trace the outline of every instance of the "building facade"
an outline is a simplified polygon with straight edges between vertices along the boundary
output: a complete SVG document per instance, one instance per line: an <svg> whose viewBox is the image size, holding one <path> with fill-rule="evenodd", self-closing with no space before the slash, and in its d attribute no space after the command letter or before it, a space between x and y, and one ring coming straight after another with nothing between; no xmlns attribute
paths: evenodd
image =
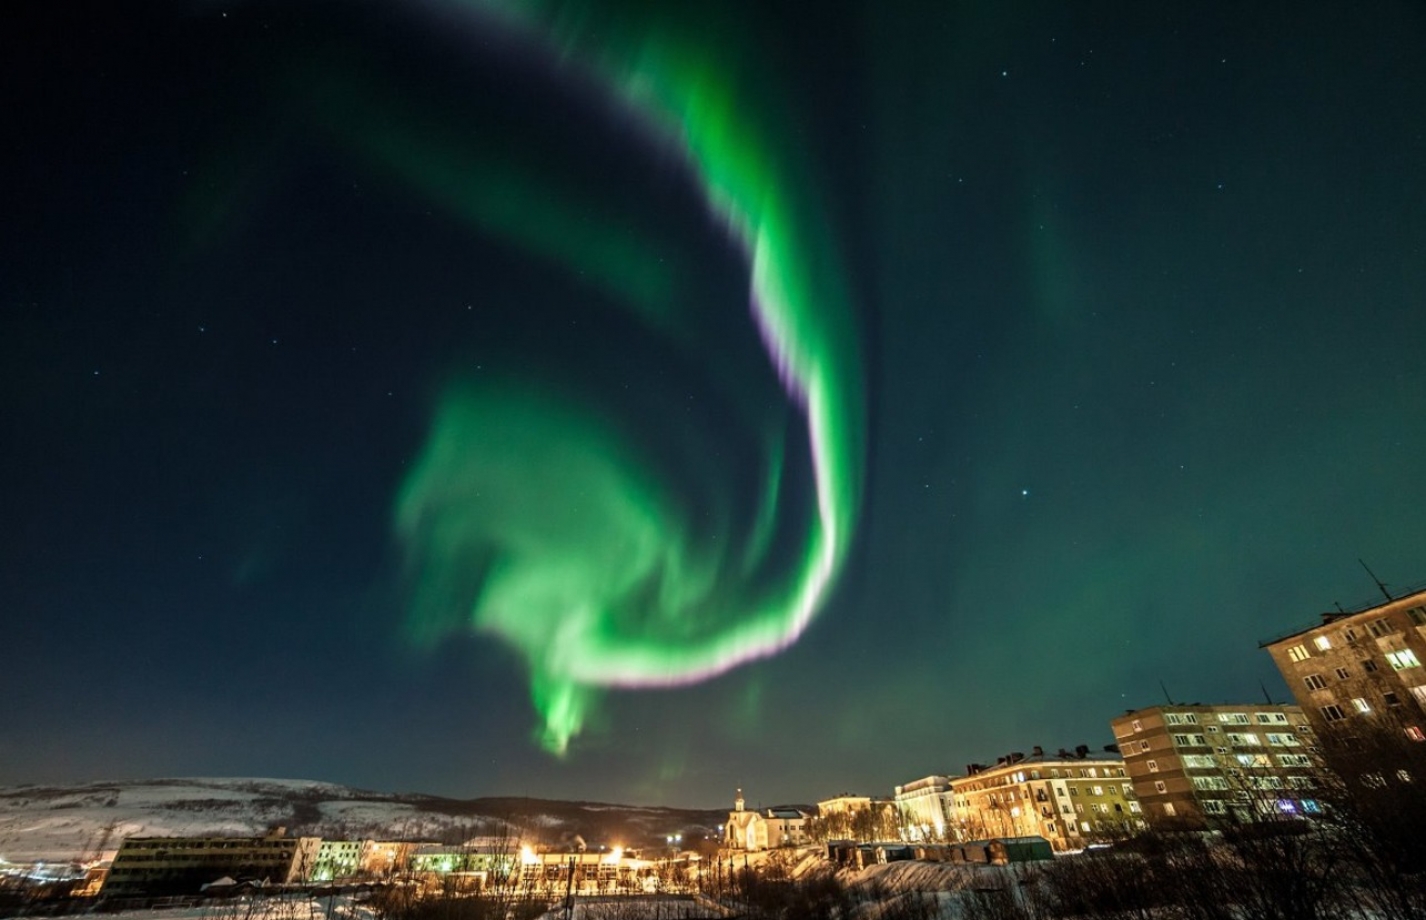
<svg viewBox="0 0 1426 920"><path fill-rule="evenodd" d="M104 897L153 896L198 893L204 885L226 877L238 881L252 880L272 884L288 884L307 881L316 865L321 839L314 837L288 837L282 828L262 837L129 837L122 842L102 888Z"/></svg>
<svg viewBox="0 0 1426 920"><path fill-rule="evenodd" d="M1073 752L1064 751L1048 756L1038 747L1028 756L1016 753L1000 759L994 766L969 765L966 776L951 779L953 834L958 841L1043 836L1057 850L1078 849L1095 840L1119 836L1144 826L1141 811L1122 759L1106 755L1090 757L1087 748L1082 747Z"/></svg>
<svg viewBox="0 0 1426 920"><path fill-rule="evenodd" d="M931 775L894 788L894 800L900 813L904 838L912 842L938 842L947 840L951 822L951 779L947 776Z"/></svg>
<svg viewBox="0 0 1426 920"><path fill-rule="evenodd" d="M734 810L730 811L725 827L723 845L734 850L756 851L789 846L800 846L809 842L807 823L808 815L798 809L785 807L751 810L746 809L741 788L735 796Z"/></svg>
<svg viewBox="0 0 1426 920"><path fill-rule="evenodd" d="M1313 733L1307 718L1298 706L1266 704L1207 705L1161 705L1127 712L1110 723L1137 797L1150 824L1161 827L1205 828L1232 822L1250 821L1267 814L1313 814L1321 811L1316 792L1322 781Z"/></svg>
<svg viewBox="0 0 1426 920"><path fill-rule="evenodd" d="M1318 624L1263 643L1305 715L1324 742L1345 736L1370 734L1378 729L1414 742L1426 741L1426 604L1426 589L1396 599L1351 611L1322 614Z"/></svg>

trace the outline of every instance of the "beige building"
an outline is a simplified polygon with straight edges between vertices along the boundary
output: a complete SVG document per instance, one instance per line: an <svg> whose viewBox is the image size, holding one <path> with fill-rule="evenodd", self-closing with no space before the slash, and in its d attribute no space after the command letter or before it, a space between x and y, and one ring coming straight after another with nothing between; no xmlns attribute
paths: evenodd
<svg viewBox="0 0 1426 920"><path fill-rule="evenodd" d="M750 810L746 809L742 792L739 788L736 795L734 809L730 811L724 831L724 846L731 849L750 851L757 851L782 847L803 845L809 842L807 827L808 815L796 809L784 807Z"/></svg>
<svg viewBox="0 0 1426 920"><path fill-rule="evenodd" d="M1426 603L1426 590L1419 590L1397 599L1351 611L1323 613L1318 624L1263 643L1309 721L1325 742L1381 728L1410 741L1426 741Z"/></svg>
<svg viewBox="0 0 1426 920"><path fill-rule="evenodd" d="M1312 730L1299 706L1265 704L1229 704L1209 706L1195 704L1158 706L1130 711L1110 722L1138 799L1149 822L1155 826L1201 828L1230 821L1246 821L1264 814L1313 814L1321 811L1314 791L1321 783Z"/></svg>
<svg viewBox="0 0 1426 920"><path fill-rule="evenodd" d="M843 793L817 803L818 818L823 836L827 839L852 839L865 842L898 840L901 836L898 807L894 800Z"/></svg>
<svg viewBox="0 0 1426 920"><path fill-rule="evenodd" d="M262 837L129 837L122 842L102 888L104 897L142 896L198 893L202 886L225 877L238 881L253 880L276 884L286 884L307 881L316 864L321 840L315 837L287 837L284 829L280 828Z"/></svg>
<svg viewBox="0 0 1426 920"><path fill-rule="evenodd" d="M1139 804L1121 758L1108 755L1091 756L1085 747L1048 756L1037 746L1029 757L1016 753L1001 758L994 766L970 765L966 776L951 779L953 833L959 841L993 838L1043 836L1057 850L1080 849L1087 843L1143 827Z"/></svg>
<svg viewBox="0 0 1426 920"><path fill-rule="evenodd" d="M951 780L948 776L932 775L895 787L894 800L899 811L904 838L912 842L937 842L947 840L951 822L950 818L952 806Z"/></svg>

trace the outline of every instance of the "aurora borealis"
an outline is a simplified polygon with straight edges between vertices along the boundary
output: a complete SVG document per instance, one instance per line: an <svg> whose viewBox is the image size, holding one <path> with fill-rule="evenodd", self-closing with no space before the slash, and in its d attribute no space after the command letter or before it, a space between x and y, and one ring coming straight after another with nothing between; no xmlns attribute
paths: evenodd
<svg viewBox="0 0 1426 920"><path fill-rule="evenodd" d="M583 50L594 39L571 24L570 8L559 8L524 25L566 57L588 57L603 86L687 162L712 214L729 230L746 262L751 313L789 397L806 419L815 515L790 572L756 594L768 538L751 533L733 566L699 556L648 478L611 434L558 407L524 399L514 380L474 397L455 397L438 418L435 439L408 485L401 509L402 530L427 560L422 581L439 585L426 620L462 603L444 589L473 568L486 565L473 622L522 650L533 672L535 701L545 720L544 744L560 753L582 725L589 687L670 685L701 680L784 648L801 634L819 607L850 544L861 483L861 383L836 270L836 253L816 252L791 200L791 173L776 166L764 143L738 115L752 103L736 96L708 50L680 44L643 23L629 51L607 37L618 25L606 23L597 48ZM780 467L775 469L757 516L765 531L778 512ZM513 4L474 21L485 29L530 8ZM568 223L514 215L482 224ZM455 169L436 172L458 188L462 183ZM412 175L432 173L423 158ZM481 204L481 217L503 209Z"/></svg>
<svg viewBox="0 0 1426 920"><path fill-rule="evenodd" d="M1426 337L1426 19L1414 5L1210 6L827 4L597 0L253 3L24 4L7 30L6 85L15 88L4 165L11 193L0 258L6 376L0 665L0 783L175 775L303 776L377 788L719 805L739 786L765 805L890 786L1014 750L1107 743L1110 716L1172 695L1208 703L1284 692L1257 640L1373 594L1358 557L1396 589L1425 580L1426 372L1413 347Z"/></svg>

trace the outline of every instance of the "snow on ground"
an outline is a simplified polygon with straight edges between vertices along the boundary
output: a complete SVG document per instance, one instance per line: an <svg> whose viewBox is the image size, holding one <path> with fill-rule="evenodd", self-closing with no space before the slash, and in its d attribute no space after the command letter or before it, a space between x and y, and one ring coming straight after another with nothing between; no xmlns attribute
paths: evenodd
<svg viewBox="0 0 1426 920"><path fill-rule="evenodd" d="M258 898L251 901L241 898L225 901L213 901L199 906L140 909L106 913L101 916L115 920L375 920L375 913L366 905L355 902L349 895L330 898L286 897ZM93 913L62 915L52 920L92 920Z"/></svg>

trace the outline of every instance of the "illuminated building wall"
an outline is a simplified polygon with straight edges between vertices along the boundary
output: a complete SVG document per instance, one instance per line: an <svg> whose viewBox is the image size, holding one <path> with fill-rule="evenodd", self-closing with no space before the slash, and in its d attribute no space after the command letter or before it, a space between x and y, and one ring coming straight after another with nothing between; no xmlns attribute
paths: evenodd
<svg viewBox="0 0 1426 920"><path fill-rule="evenodd" d="M902 785L896 786L894 800L901 813L905 839L915 842L948 840L951 821L951 796L950 777L933 775Z"/></svg>
<svg viewBox="0 0 1426 920"><path fill-rule="evenodd" d="M807 822L809 816L797 809L783 807L754 810L746 810L741 788L736 795L734 809L729 813L724 832L724 846L731 849L756 851L786 846L796 846L808 843Z"/></svg>
<svg viewBox="0 0 1426 920"><path fill-rule="evenodd" d="M1410 741L1426 741L1426 605L1426 590L1418 590L1394 600L1346 612L1323 613L1319 624L1263 643L1314 729L1326 740L1329 732L1337 736L1363 733L1362 729L1382 727Z"/></svg>
<svg viewBox="0 0 1426 920"><path fill-rule="evenodd" d="M953 831L960 841L1002 837L1044 836L1056 850L1075 849L1100 838L1117 835L1143 826L1140 808L1121 759L1104 755L1090 757L1085 748L1050 756L1037 749L1029 757L1013 754L990 767L972 765L967 776L951 779Z"/></svg>
<svg viewBox="0 0 1426 920"><path fill-rule="evenodd" d="M1203 827L1230 820L1241 821L1263 813L1308 814L1320 811L1313 789L1321 783L1311 728L1300 707L1288 705L1228 704L1214 706L1192 705L1157 706L1128 712L1110 723L1147 819L1156 826Z"/></svg>

